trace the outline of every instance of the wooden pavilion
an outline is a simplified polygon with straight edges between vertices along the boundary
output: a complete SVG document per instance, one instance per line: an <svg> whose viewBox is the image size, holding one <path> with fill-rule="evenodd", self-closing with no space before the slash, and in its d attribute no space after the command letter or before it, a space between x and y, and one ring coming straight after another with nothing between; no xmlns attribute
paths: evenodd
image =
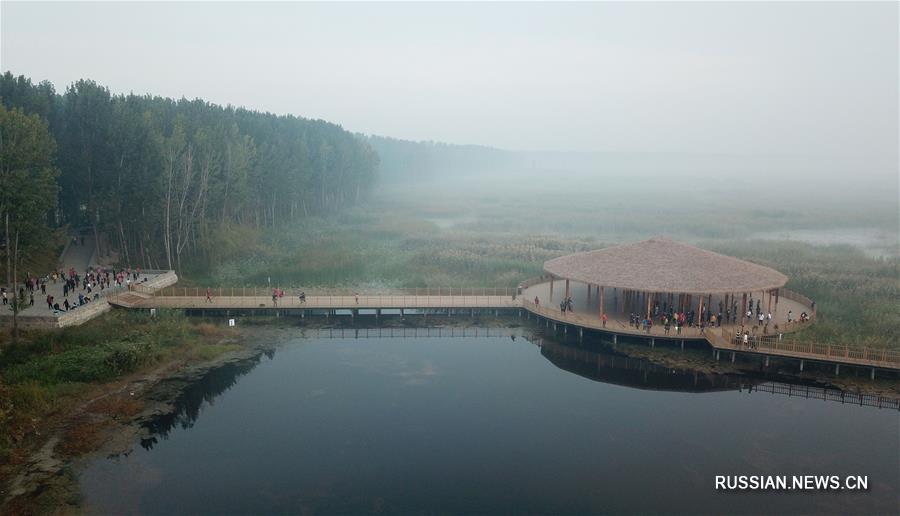
<svg viewBox="0 0 900 516"><path fill-rule="evenodd" d="M615 314L633 313L652 317L656 311L694 312L700 321L710 312L715 315L733 312L742 325L749 310L756 314L757 306L764 313L778 314L779 294L789 278L785 275L771 268L664 238L657 237L644 241L564 256L544 262L544 271L550 276L549 301L554 304L553 284L558 280L564 280L564 296L569 299L572 294L570 282L577 282L587 287L587 305L593 306L596 302L596 312L599 318L608 312Z"/></svg>

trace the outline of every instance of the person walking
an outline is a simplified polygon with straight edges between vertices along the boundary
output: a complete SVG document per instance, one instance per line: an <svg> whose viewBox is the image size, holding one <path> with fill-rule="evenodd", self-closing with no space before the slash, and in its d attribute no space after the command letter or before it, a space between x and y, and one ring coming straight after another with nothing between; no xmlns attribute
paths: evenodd
<svg viewBox="0 0 900 516"><path fill-rule="evenodd" d="M355 304L358 305L359 303L359 294L358 292L354 292L354 294Z"/></svg>
<svg viewBox="0 0 900 516"><path fill-rule="evenodd" d="M208 303L212 303L211 294L211 288L209 287L207 287L206 292L206 302Z"/></svg>
<svg viewBox="0 0 900 516"><path fill-rule="evenodd" d="M607 320L608 319L606 313L603 313L601 317L601 321L603 329L604 328L606 328Z"/></svg>

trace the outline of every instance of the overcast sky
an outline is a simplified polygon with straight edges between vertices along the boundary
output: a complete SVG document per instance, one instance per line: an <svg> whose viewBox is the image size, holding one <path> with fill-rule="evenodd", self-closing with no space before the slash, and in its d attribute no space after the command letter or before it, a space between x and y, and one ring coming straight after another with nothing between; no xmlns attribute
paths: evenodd
<svg viewBox="0 0 900 516"><path fill-rule="evenodd" d="M116 91L194 98L333 121L350 130L410 139L480 144L522 150L656 151L774 154L863 155L897 163L898 138L898 4L809 3L579 4L203 4L2 3L2 70L53 82L59 91L78 78L92 78Z"/></svg>

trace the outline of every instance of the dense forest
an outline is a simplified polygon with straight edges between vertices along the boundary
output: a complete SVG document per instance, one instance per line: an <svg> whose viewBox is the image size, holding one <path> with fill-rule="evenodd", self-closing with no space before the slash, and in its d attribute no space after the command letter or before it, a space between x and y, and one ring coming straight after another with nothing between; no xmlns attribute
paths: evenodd
<svg viewBox="0 0 900 516"><path fill-rule="evenodd" d="M152 268L179 268L185 260L200 260L214 252L219 231L237 225L259 228L275 228L309 216L327 214L358 203L373 189L379 158L366 140L331 123L212 104L202 100L173 99L147 95L115 95L94 81L80 80L59 94L49 82L34 83L29 79L6 72L0 81L3 114L0 141L3 148L0 215L4 222L3 241L9 250L15 235L46 235L33 227L35 219L48 229L90 232L120 252L120 262ZM29 248L22 241L22 250L27 258Z"/></svg>

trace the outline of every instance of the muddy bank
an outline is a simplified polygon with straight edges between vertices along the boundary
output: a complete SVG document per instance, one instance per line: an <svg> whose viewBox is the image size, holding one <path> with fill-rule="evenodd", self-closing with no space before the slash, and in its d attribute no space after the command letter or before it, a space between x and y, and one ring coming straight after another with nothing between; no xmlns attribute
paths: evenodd
<svg viewBox="0 0 900 516"><path fill-rule="evenodd" d="M83 462L99 456L128 455L135 446L152 442L161 430L160 423L169 420L174 423L186 407L185 396L191 392L190 388L207 382L216 371L235 370L247 372L255 366L266 353L272 353L283 339L291 333L287 328L254 328L235 337L224 338L219 344L237 344L241 348L200 363L170 362L128 377L97 386L77 404L49 424L46 441L18 469L1 492L0 514L28 514L80 512L80 496L77 483L78 469Z"/></svg>

